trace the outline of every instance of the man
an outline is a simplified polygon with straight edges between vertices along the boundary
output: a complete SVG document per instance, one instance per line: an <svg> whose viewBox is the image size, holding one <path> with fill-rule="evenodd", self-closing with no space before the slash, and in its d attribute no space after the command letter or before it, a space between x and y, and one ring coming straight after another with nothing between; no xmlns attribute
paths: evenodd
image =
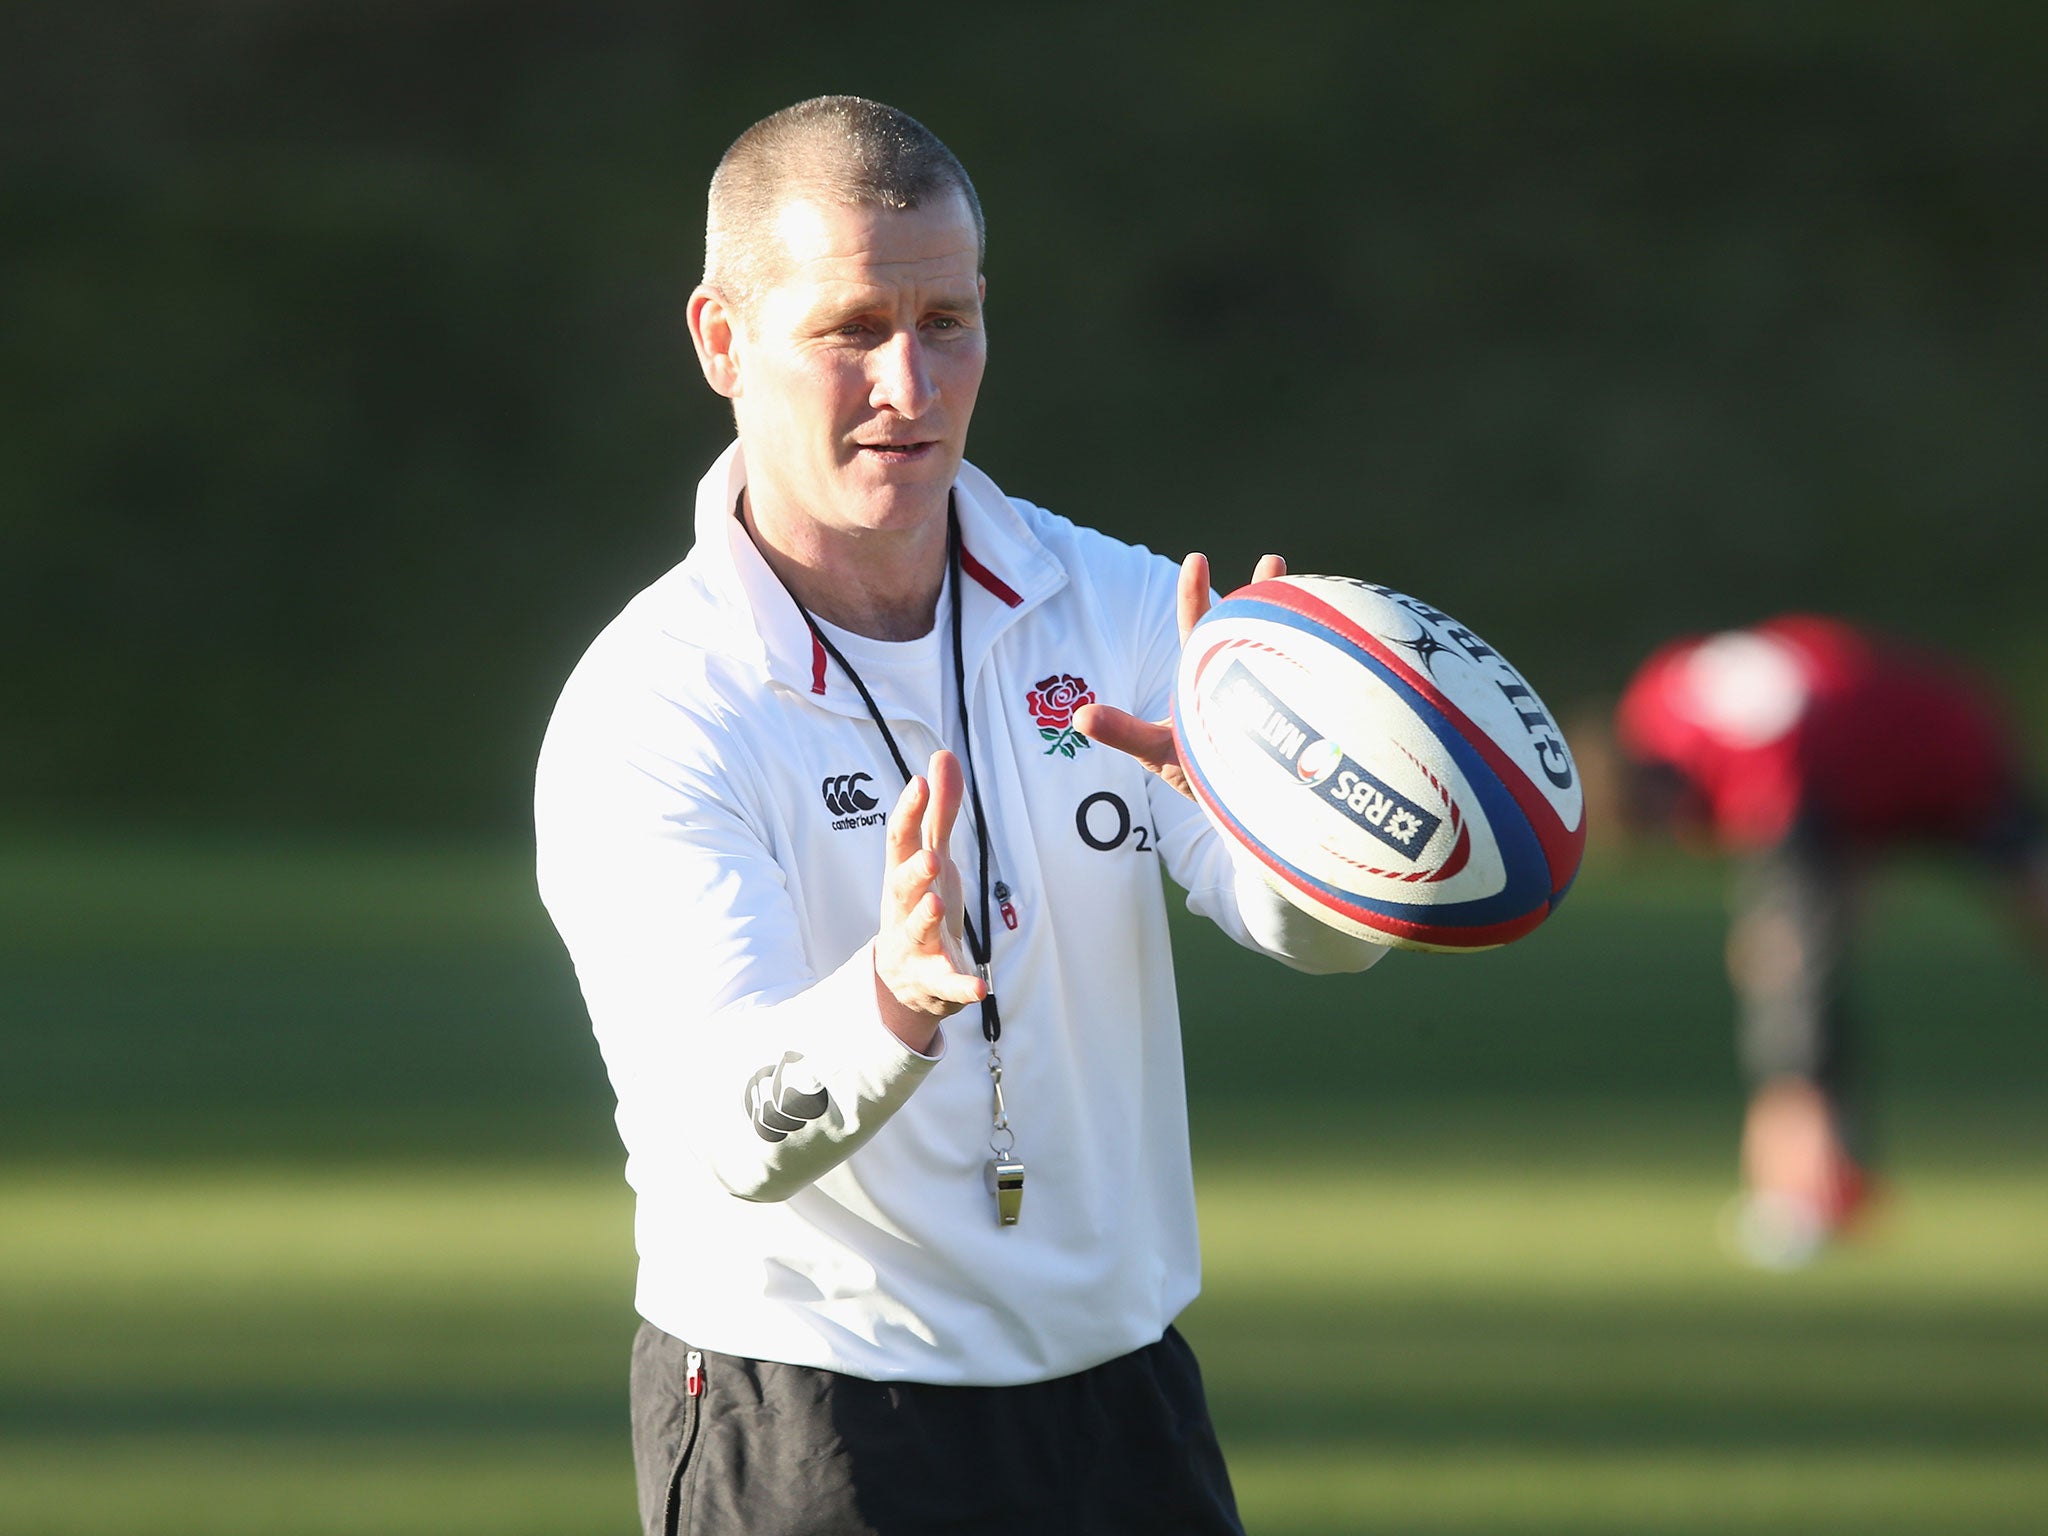
<svg viewBox="0 0 2048 1536"><path fill-rule="evenodd" d="M1803 1264L1857 1217L1870 1192L1855 1127L1852 1040L1844 974L1861 875L1875 855L1912 844L1963 849L1980 857L2002 882L2017 920L2048 951L2048 844L2009 732L1976 684L1952 663L1883 642L1837 620L1798 615L1666 646L1643 663L1620 700L1615 723L1631 820L1701 833L1745 857L1726 954L1739 1004L1741 1057L1752 1087L1743 1140L1745 1195L1738 1235L1749 1257L1777 1268Z"/></svg>
<svg viewBox="0 0 2048 1536"><path fill-rule="evenodd" d="M748 130L722 159L710 191L705 274L687 314L704 377L732 406L738 438L700 484L694 548L603 632L566 687L542 752L537 791L540 886L574 959L618 1100L641 1257L632 1398L642 1517L649 1532L1239 1531L1193 1358L1170 1324L1199 1286L1178 1023L1159 864L1234 938L1308 970L1363 970L1381 951L1310 922L1231 860L1189 798L1163 725L1182 634L1210 601L1205 562L1170 563L1005 496L963 454L985 360L982 214L965 171L921 124L875 102L834 96L797 104Z"/></svg>

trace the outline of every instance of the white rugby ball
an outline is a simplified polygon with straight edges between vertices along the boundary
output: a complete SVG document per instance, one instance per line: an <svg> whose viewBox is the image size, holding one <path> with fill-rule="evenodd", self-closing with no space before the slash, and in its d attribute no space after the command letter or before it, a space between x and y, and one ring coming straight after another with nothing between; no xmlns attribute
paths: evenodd
<svg viewBox="0 0 2048 1536"><path fill-rule="evenodd" d="M1337 929L1392 946L1449 952L1493 948L1530 932L1558 907L1577 873L1585 844L1584 799L1575 764L1553 716L1520 673L1472 631L1428 604L1383 586L1338 576L1290 576L1247 585L1216 604L1195 627L1183 651L1174 702L1174 734L1197 799L1218 831L1256 859L1272 886L1298 907Z"/></svg>

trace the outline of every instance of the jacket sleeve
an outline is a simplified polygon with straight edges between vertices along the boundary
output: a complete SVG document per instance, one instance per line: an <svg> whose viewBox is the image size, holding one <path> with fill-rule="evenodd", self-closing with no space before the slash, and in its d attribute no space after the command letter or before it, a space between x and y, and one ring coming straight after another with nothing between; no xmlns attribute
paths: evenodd
<svg viewBox="0 0 2048 1536"><path fill-rule="evenodd" d="M837 1165L873 1136L938 1061L904 1047L882 1022L875 992L872 940L823 966L807 953L791 889L750 791L762 781L733 737L665 700L606 707L572 685L548 730L536 786L537 871L542 897L570 952L619 1102L619 1126L633 1157L696 1156L734 1195L751 1200L785 1200ZM661 751L634 721L659 710Z"/></svg>
<svg viewBox="0 0 2048 1536"><path fill-rule="evenodd" d="M1383 957L1387 948L1342 932L1310 917L1272 887L1255 861L1233 849L1216 831L1198 805L1154 776L1148 776L1148 800L1167 872L1186 890L1189 910L1214 922L1237 942L1308 974L1356 973L1368 969ZM1144 719L1168 719L1181 651L1176 610L1177 565L1152 556L1129 611L1142 621L1133 639L1140 702L1132 708Z"/></svg>

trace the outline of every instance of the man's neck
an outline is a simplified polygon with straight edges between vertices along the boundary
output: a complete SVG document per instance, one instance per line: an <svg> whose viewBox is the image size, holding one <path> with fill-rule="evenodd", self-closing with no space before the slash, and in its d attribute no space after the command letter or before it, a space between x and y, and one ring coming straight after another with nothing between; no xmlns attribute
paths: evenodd
<svg viewBox="0 0 2048 1536"><path fill-rule="evenodd" d="M885 641L914 640L931 632L946 573L946 519L940 518L918 530L897 534L846 534L808 522L758 518L750 496L743 501L742 521L757 549L794 598L816 618L854 634Z"/></svg>

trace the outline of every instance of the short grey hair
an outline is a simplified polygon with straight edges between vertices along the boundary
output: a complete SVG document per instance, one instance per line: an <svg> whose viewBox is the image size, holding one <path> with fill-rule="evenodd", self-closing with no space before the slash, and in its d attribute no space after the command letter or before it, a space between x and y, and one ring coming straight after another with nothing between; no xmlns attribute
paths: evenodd
<svg viewBox="0 0 2048 1536"><path fill-rule="evenodd" d="M778 111L747 129L723 155L710 184L703 283L744 314L775 279L779 250L776 217L787 203L802 198L841 206L913 209L958 193L969 211L977 238L977 273L986 257L986 228L980 203L963 165L937 137L906 112L857 96L831 95L809 99Z"/></svg>

